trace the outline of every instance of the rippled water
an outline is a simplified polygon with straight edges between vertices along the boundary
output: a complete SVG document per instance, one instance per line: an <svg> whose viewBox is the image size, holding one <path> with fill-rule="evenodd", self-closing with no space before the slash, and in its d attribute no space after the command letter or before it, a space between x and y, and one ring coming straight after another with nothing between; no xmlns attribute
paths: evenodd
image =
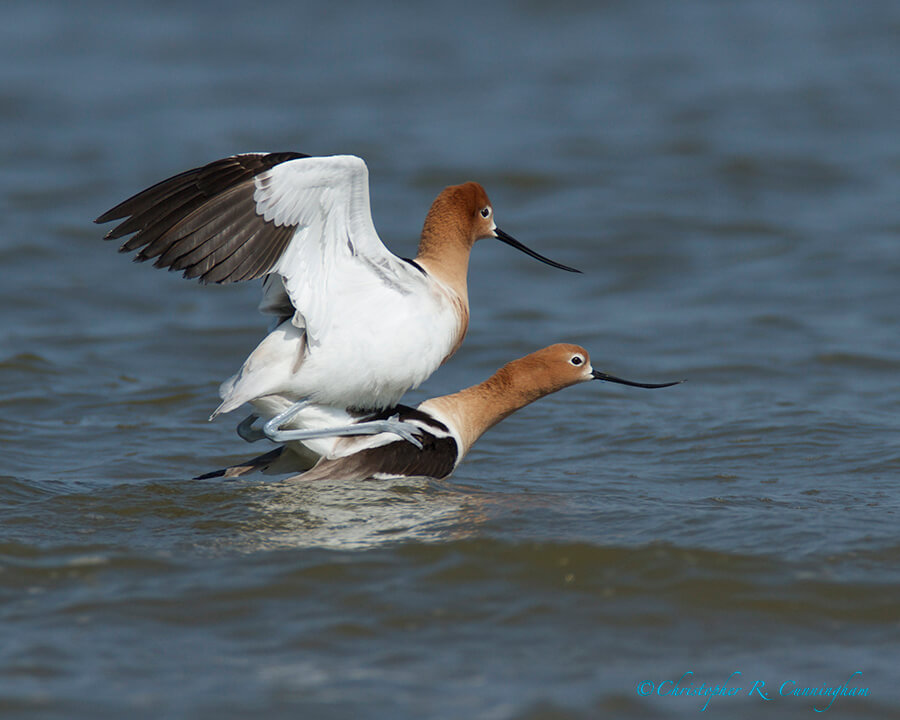
<svg viewBox="0 0 900 720"><path fill-rule="evenodd" d="M695 717L706 698L663 694L673 683L742 686L737 696L712 698L705 713L718 717L798 717L827 701L778 695L781 688L853 685L870 688L868 697L838 697L828 712L841 717L894 717L900 704L896 666L900 644L900 338L900 74L900 8L894 3L688 2L676 3L501 3L448 6L274 3L7 3L0 40L0 716L20 718L556 718ZM204 288L121 257L89 220L126 196L172 173L238 151L289 149L318 154L356 152L369 162L376 226L391 249L409 256L431 199L445 185L475 178L486 186L504 230L586 274L572 278L496 244L479 243L471 267L472 329L457 357L408 398L412 402L480 381L509 359L559 340L584 344L599 368L643 380L689 379L682 387L652 392L597 384L565 390L515 415L484 437L451 480L302 485L269 478L224 482L190 477L252 455L227 418L208 425L218 382L234 371L262 333L254 287ZM760 680L770 700L748 692Z"/></svg>

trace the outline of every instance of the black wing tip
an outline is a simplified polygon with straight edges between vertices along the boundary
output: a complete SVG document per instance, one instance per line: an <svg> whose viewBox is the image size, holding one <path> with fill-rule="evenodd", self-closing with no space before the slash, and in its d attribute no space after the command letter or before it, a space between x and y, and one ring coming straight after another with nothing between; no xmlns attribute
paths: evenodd
<svg viewBox="0 0 900 720"><path fill-rule="evenodd" d="M107 211L96 218L93 221L94 224L103 224L122 218L126 216L118 212L116 208L110 209L112 210Z"/></svg>
<svg viewBox="0 0 900 720"><path fill-rule="evenodd" d="M184 279L196 279L202 284L222 285L259 278L270 273L296 229L292 226L277 227L261 221L258 228L251 224L244 228L238 227L234 243L222 240L223 224L213 215L234 200L231 191L243 188L250 179L281 164L314 156L291 151L232 155L168 178L140 192L97 217L93 222L101 224L116 220L121 221L104 235L105 240L127 238L119 248L120 253L136 252L133 262L144 262L156 258L153 267L182 272ZM190 232L200 232L190 244L181 245L185 237L179 234L179 227L192 216L199 225ZM241 210L243 223L256 223L262 216ZM199 246L207 246L209 254L198 260L196 251ZM248 239L253 242L248 251L241 250L243 241ZM190 256L189 264L178 259Z"/></svg>
<svg viewBox="0 0 900 720"><path fill-rule="evenodd" d="M270 163L263 169L270 169L275 166L292 160L309 158L314 156L294 151L276 151L272 152L261 152L237 153L211 161L205 164L177 174L163 180L143 190L131 199L165 183L188 174L194 173L229 161L239 161L243 158L249 157L260 158L270 158ZM121 208L130 201L124 201L94 219L92 223L101 224L126 217L131 214Z"/></svg>
<svg viewBox="0 0 900 720"><path fill-rule="evenodd" d="M158 256L152 266L157 269L165 269L171 272L182 272L182 278L190 280L196 280L203 285L207 285L211 282L218 284L228 284L235 281L231 277L227 277L219 280L211 280L207 277L207 273L200 272L196 266L190 266L186 268L176 267L171 264L161 263ZM154 259L151 257L139 252L131 260L135 263L143 263ZM124 245L118 249L120 253L133 252L133 249Z"/></svg>
<svg viewBox="0 0 900 720"><path fill-rule="evenodd" d="M215 471L209 472L196 476L191 479L195 480L204 480L224 477L227 469L221 469Z"/></svg>

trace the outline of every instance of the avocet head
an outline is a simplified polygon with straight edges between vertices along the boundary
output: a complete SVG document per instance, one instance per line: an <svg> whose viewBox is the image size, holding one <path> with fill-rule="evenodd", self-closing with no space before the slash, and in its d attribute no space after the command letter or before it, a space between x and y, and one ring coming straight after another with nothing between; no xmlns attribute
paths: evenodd
<svg viewBox="0 0 900 720"><path fill-rule="evenodd" d="M572 344L555 344L537 351L514 362L516 366L513 371L541 394L547 394L585 381L600 380L644 388L661 388L678 384L683 381L660 383L644 383L627 380L593 369L589 354L583 347Z"/></svg>
<svg viewBox="0 0 900 720"><path fill-rule="evenodd" d="M457 225L461 224L471 246L478 240L488 238L496 239L517 249L542 262L557 268L572 272L580 271L549 259L532 250L499 228L495 221L493 207L484 188L478 182L468 182L446 188L435 201L428 218L434 217L437 222L447 222L451 216ZM429 222L426 218L426 232L429 227Z"/></svg>
<svg viewBox="0 0 900 720"><path fill-rule="evenodd" d="M527 378L526 382L543 394L553 392L578 383L594 380L589 354L583 347L572 344L555 344L532 353L515 361L522 377Z"/></svg>

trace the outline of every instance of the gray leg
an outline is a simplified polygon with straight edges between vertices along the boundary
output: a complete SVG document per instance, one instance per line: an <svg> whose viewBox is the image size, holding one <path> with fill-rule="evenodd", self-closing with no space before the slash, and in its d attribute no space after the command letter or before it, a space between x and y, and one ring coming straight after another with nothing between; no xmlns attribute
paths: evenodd
<svg viewBox="0 0 900 720"><path fill-rule="evenodd" d="M283 430L279 427L288 421L307 405L309 401L301 401L285 411L267 421L263 427L263 432L270 440L280 443L297 440L305 440L323 437L366 435L377 434L385 432L392 433L421 449L423 444L413 434L422 431L419 427L412 424L399 421L396 415L388 420L371 421L342 426L312 430Z"/></svg>
<svg viewBox="0 0 900 720"><path fill-rule="evenodd" d="M261 430L253 427L253 423L260 418L255 414L251 414L238 424L236 429L237 433L241 438L250 443L266 438L265 433Z"/></svg>

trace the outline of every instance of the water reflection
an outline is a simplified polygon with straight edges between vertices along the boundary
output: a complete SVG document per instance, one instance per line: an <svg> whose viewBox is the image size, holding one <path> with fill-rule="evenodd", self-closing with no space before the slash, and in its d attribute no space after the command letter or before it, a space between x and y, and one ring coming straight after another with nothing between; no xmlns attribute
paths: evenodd
<svg viewBox="0 0 900 720"><path fill-rule="evenodd" d="M439 542L461 539L475 535L488 517L489 498L425 478L409 478L402 480L373 480L364 482L320 481L312 483L289 479L269 486L265 498L257 498L254 509L265 517L265 526L244 534L240 543L243 550L309 547L340 549L365 549L387 544L410 541Z"/></svg>

